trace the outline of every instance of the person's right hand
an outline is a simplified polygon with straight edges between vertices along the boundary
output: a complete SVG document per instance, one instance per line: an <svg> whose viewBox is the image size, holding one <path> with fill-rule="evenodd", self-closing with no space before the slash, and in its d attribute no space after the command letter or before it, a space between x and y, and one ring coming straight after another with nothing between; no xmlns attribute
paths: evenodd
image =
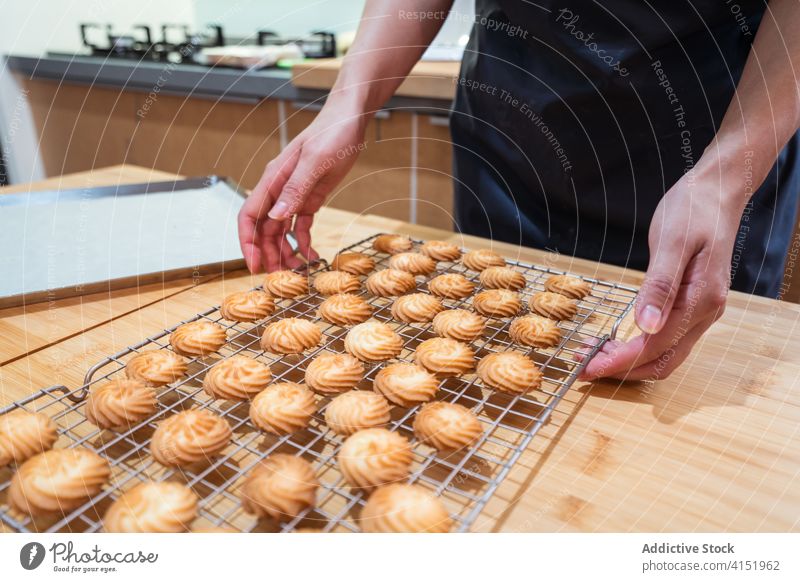
<svg viewBox="0 0 800 582"><path fill-rule="evenodd" d="M311 261L319 257L311 247L310 230L314 216L328 195L343 178L354 164L358 154L364 148L363 141L368 116L346 104L336 103L329 100L311 124L301 133L274 159L268 163L261 178L244 204L238 216L238 223L240 244L248 269L254 274L264 269L269 272L285 268L295 268L302 265L302 261L293 255L285 234L293 228L302 254Z"/></svg>

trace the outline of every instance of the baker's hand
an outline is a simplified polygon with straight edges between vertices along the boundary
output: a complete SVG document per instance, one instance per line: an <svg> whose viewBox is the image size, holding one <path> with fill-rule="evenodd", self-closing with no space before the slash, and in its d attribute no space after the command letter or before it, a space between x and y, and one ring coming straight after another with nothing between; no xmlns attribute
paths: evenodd
<svg viewBox="0 0 800 582"><path fill-rule="evenodd" d="M643 333L626 342L609 341L588 364L581 377L586 379L605 377L627 380L664 379L684 361L699 338L723 313L729 286L732 252L744 204L744 200L725 192L725 185L720 183L719 172L712 171L696 174L692 183L688 173L666 193L655 212L649 233L650 260L648 269L635 306L635 321Z"/></svg>
<svg viewBox="0 0 800 582"><path fill-rule="evenodd" d="M293 255L285 234L293 228L302 254L311 261L319 257L311 246L310 230L314 216L328 195L352 167L358 154L364 147L363 142L366 120L361 112L352 111L350 106L329 101L311 124L301 133L274 159L268 163L261 178L241 209L238 219L240 245L249 270L254 273L264 269L269 272L284 268L297 268L303 263Z"/></svg>

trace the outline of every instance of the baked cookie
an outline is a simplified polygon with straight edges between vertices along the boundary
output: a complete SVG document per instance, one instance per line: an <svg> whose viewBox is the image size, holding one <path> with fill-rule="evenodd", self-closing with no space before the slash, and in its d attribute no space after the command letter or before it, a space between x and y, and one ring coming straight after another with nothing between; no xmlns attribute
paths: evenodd
<svg viewBox="0 0 800 582"><path fill-rule="evenodd" d="M186 374L188 368L186 360L178 354L168 350L153 350L143 352L135 356L126 364L125 373L127 377L136 380L140 380L154 386L161 386L178 380Z"/></svg>
<svg viewBox="0 0 800 582"><path fill-rule="evenodd" d="M509 267L492 266L485 269L481 272L479 277L481 285L487 289L506 289L516 291L523 289L526 284L526 280L523 274Z"/></svg>
<svg viewBox="0 0 800 582"><path fill-rule="evenodd" d="M319 482L311 464L303 458L287 454L273 454L256 465L247 476L241 490L241 499L244 510L261 518L268 517L278 521L288 521L315 505Z"/></svg>
<svg viewBox="0 0 800 582"><path fill-rule="evenodd" d="M348 354L322 353L310 362L305 372L305 381L308 386L320 394L337 394L353 389L361 380L365 373L364 366L360 360Z"/></svg>
<svg viewBox="0 0 800 582"><path fill-rule="evenodd" d="M445 273L434 278L428 282L428 288L431 293L440 297L452 299L462 299L469 296L475 290L475 284L462 275L455 273Z"/></svg>
<svg viewBox="0 0 800 582"><path fill-rule="evenodd" d="M529 308L535 313L544 317L557 320L565 320L573 318L577 313L578 307L577 302L561 294L545 291L533 295L529 301Z"/></svg>
<svg viewBox="0 0 800 582"><path fill-rule="evenodd" d="M405 271L415 275L427 275L433 272L436 266L435 261L429 257L423 254L414 252L404 252L393 255L389 260L388 264L390 268Z"/></svg>
<svg viewBox="0 0 800 582"><path fill-rule="evenodd" d="M169 342L175 352L185 356L204 356L216 352L224 345L227 340L225 328L218 324L204 320L197 320L182 325L175 329L170 336Z"/></svg>
<svg viewBox="0 0 800 582"><path fill-rule="evenodd" d="M433 240L425 242L420 248L420 251L424 254L436 261L455 261L459 259L461 255L461 250L457 245L442 241Z"/></svg>
<svg viewBox="0 0 800 582"><path fill-rule="evenodd" d="M77 508L102 491L103 486L108 482L111 472L108 460L85 448L51 449L36 455L24 462L13 476L8 491L8 503L14 508L26 514L38 516L50 513L64 514Z"/></svg>
<svg viewBox="0 0 800 582"><path fill-rule="evenodd" d="M522 305L520 297L518 293L505 289L490 289L479 293L473 298L473 306L476 311L484 316L496 318L505 318L514 316L518 313Z"/></svg>
<svg viewBox="0 0 800 582"><path fill-rule="evenodd" d="M393 255L402 252L410 251L413 247L413 243L408 237L394 234L385 234L377 237L373 242L373 248L377 251Z"/></svg>
<svg viewBox="0 0 800 582"><path fill-rule="evenodd" d="M103 528L105 532L116 533L179 533L187 531L190 524L197 515L198 497L191 489L181 483L167 481L155 482L150 481L140 484L122 494L109 508L103 519Z"/></svg>
<svg viewBox="0 0 800 582"><path fill-rule="evenodd" d="M421 293L413 293L415 294L404 295L397 298L392 305L391 310L392 316L396 319L407 323L422 322L430 322L437 314L445 309L445 308L439 299L432 295Z"/></svg>
<svg viewBox="0 0 800 582"><path fill-rule="evenodd" d="M482 426L476 415L467 408L459 404L444 402L431 402L422 406L415 416L413 427L416 437L422 442L428 444L440 451L454 451L472 445L479 439L483 432Z"/></svg>
<svg viewBox="0 0 800 582"><path fill-rule="evenodd" d="M542 348L547 348L558 344L561 338L561 332L554 320L534 314L530 314L514 319L509 327L508 333L514 343L523 345Z"/></svg>
<svg viewBox="0 0 800 582"><path fill-rule="evenodd" d="M329 297L322 302L319 307L317 312L320 318L335 325L344 326L360 323L367 320L373 314L373 309L362 297L351 294L337 294Z"/></svg>
<svg viewBox="0 0 800 582"><path fill-rule="evenodd" d="M487 320L482 316L470 311L463 309L451 309L443 311L435 316L433 320L433 329L437 335L465 342L471 342L481 336L484 331Z"/></svg>
<svg viewBox="0 0 800 582"><path fill-rule="evenodd" d="M447 533L453 528L453 522L442 502L433 493L418 485L395 483L380 487L372 494L362 510L360 517L360 524L363 531L369 533Z"/></svg>
<svg viewBox="0 0 800 582"><path fill-rule="evenodd" d="M517 352L501 352L488 355L480 360L477 367L477 375L483 382L487 386L503 392L514 394L521 394L540 387L542 380L542 374L539 368L532 359Z"/></svg>
<svg viewBox="0 0 800 582"><path fill-rule="evenodd" d="M361 286L359 279L355 276L347 272L346 271L326 271L319 274L314 278L314 288L322 295L328 296L343 293L350 293L357 292Z"/></svg>
<svg viewBox="0 0 800 582"><path fill-rule="evenodd" d="M463 262L465 266L474 271L482 271L487 268L493 266L505 266L506 263L504 258L496 252L486 249L479 249L481 250L470 251L464 255Z"/></svg>
<svg viewBox="0 0 800 582"><path fill-rule="evenodd" d="M266 432L277 435L289 434L302 429L308 425L317 408L313 392L303 385L290 382L284 382L271 385L257 395L253 400L250 407L250 417L254 424Z"/></svg>
<svg viewBox="0 0 800 582"><path fill-rule="evenodd" d="M222 451L230 442L232 434L228 421L207 409L191 409L179 412L159 423L151 439L151 453L158 462L166 466L182 466L208 460Z"/></svg>
<svg viewBox="0 0 800 582"><path fill-rule="evenodd" d="M262 362L241 354L236 354L219 362L210 368L203 379L203 388L206 393L213 398L229 400L248 400L263 390L269 383L272 377L270 367Z"/></svg>
<svg viewBox="0 0 800 582"><path fill-rule="evenodd" d="M291 299L308 293L308 281L306 276L300 274L290 270L283 270L271 273L266 276L263 282L264 289L274 296Z"/></svg>
<svg viewBox="0 0 800 582"><path fill-rule="evenodd" d="M278 354L299 354L318 345L322 338L321 330L313 323L307 320L298 318L286 318L267 325L262 335L261 346L265 351Z"/></svg>
<svg viewBox="0 0 800 582"><path fill-rule="evenodd" d="M339 395L332 400L328 405L325 412L325 421L329 428L336 434L347 436L363 429L383 426L390 421L390 406L386 399L376 392L353 390Z"/></svg>
<svg viewBox="0 0 800 582"><path fill-rule="evenodd" d="M370 293L377 296L384 297L389 297L401 295L409 292L416 288L416 281L413 275L405 271L390 268L378 271L369 276L366 280L365 284Z"/></svg>
<svg viewBox="0 0 800 582"><path fill-rule="evenodd" d="M270 315L275 311L275 304L273 298L266 292L259 290L251 290L232 293L225 297L220 308L220 313L223 318L230 321L245 322L252 322L261 319Z"/></svg>
<svg viewBox="0 0 800 582"><path fill-rule="evenodd" d="M156 388L139 380L127 379L116 379L99 386L93 386L85 402L84 412L88 421L102 429L129 428L157 412L157 402Z"/></svg>
<svg viewBox="0 0 800 582"><path fill-rule="evenodd" d="M433 399L439 388L439 381L431 374L423 368L415 364L402 362L389 365L379 371L375 378L373 385L374 389L393 403L405 407L411 407Z"/></svg>
<svg viewBox="0 0 800 582"><path fill-rule="evenodd" d="M36 455L52 448L58 437L57 427L53 420L46 414L29 412L22 409L17 409L0 416L0 468L13 462L19 465L28 459Z"/></svg>
<svg viewBox="0 0 800 582"><path fill-rule="evenodd" d="M372 320L354 326L345 337L344 344L345 350L362 361L371 362L377 362L396 357L403 349L403 340L388 324Z"/></svg>
<svg viewBox="0 0 800 582"><path fill-rule="evenodd" d="M547 291L557 293L573 299L581 299L587 296L591 293L591 286L589 282L579 278L566 275L555 275L550 277L545 281L544 286Z"/></svg>
<svg viewBox="0 0 800 582"><path fill-rule="evenodd" d="M343 271L355 275L365 275L372 271L375 266L375 262L373 258L365 254L356 252L346 252L336 255L331 264L332 268L339 271Z"/></svg>
<svg viewBox="0 0 800 582"><path fill-rule="evenodd" d="M366 489L405 479L409 476L413 456L411 447L408 440L398 433L382 428L369 428L354 433L345 440L337 456L338 466L346 480L353 487Z"/></svg>
<svg viewBox="0 0 800 582"><path fill-rule="evenodd" d="M448 338L436 337L424 341L417 347L414 360L430 372L439 377L450 376L458 376L472 370L475 364L475 355L473 351L467 344Z"/></svg>

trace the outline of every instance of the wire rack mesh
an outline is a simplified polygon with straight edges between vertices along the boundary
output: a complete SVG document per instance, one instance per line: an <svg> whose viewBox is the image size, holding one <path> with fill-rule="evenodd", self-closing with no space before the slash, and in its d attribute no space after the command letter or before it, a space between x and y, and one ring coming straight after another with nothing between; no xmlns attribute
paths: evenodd
<svg viewBox="0 0 800 582"><path fill-rule="evenodd" d="M329 398L319 397L319 409L308 428L280 438L262 433L249 420L249 403L214 400L201 389L205 372L220 359L242 353L270 365L274 381L302 382L307 364L322 352L344 353L344 337L349 329L320 320L315 311L324 298L313 292L298 299L278 301L275 313L254 325L225 321L215 306L100 361L89 370L82 386L72 391L58 385L40 391L1 410L2 414L18 408L49 414L60 427L56 447L86 447L106 457L113 468L110 483L103 492L65 515L33 519L9 508L6 499L13 467L0 468L0 519L11 531L88 532L102 531L102 517L109 505L125 491L144 481L174 480L186 483L200 498L198 517L193 524L193 530L223 528L238 531L294 531L309 528L324 531L359 531L358 514L366 499L364 493L348 487L337 467L336 454L344 440L326 427L323 418ZM461 404L475 411L485 430L480 440L471 448L444 456L414 439L412 423L417 408L393 407L389 428L411 439L415 459L409 481L433 490L445 504L458 531L468 531L509 471L573 384L585 363L615 331L634 303L636 288L585 277L592 285L592 294L579 301L578 314L571 320L559 322L563 337L558 345L547 349L514 345L507 334L511 319L489 319L484 336L472 343L478 358L494 352L514 350L530 356L541 366L544 378L540 389L514 397L484 388L474 374L442 380L436 399ZM85 420L83 400L93 385L123 376L126 362L143 350L170 349L169 334L179 325L201 318L225 326L229 341L216 355L191 359L186 377L160 389L158 411L151 417L118 433L99 429ZM321 483L316 506L287 521L260 520L242 510L238 490L245 475L260 461L277 452L301 455L313 464ZM150 438L160 420L186 408L209 408L229 421L234 435L229 447L202 467L164 468L149 455ZM295 356L277 356L260 349L260 338L265 325L285 317L303 317L314 321L322 330L323 340L317 349ZM405 341L398 361L412 361L417 344L434 336L428 324L408 324L392 320L390 309L393 299L369 296L361 290L374 309L374 318L390 324ZM531 295L544 289L545 278L563 271L510 260L507 265L523 273L528 283L521 292L525 306ZM425 290L425 280L444 272L459 272L479 285L478 274L460 263L444 261L430 277L417 277L419 290ZM377 269L386 267L390 257L371 248L376 235L344 249L373 256ZM357 388L369 390L381 364L367 366L368 372ZM461 300L443 300L447 308L470 307L471 297ZM309 268L309 277L330 267L323 261Z"/></svg>

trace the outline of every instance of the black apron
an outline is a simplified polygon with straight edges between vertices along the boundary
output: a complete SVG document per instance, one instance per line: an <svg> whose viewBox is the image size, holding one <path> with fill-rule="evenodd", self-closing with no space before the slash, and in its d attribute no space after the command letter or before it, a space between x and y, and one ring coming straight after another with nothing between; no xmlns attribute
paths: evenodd
<svg viewBox="0 0 800 582"><path fill-rule="evenodd" d="M573 0L525 2L520 0L476 0L476 20L463 61L451 123L454 152L456 229L467 233L643 270L649 265L647 237L651 218L664 192L696 163L718 128L738 82L764 10L762 1L737 0L738 4L712 0L604 0L600 2ZM775 297L780 289L785 258L793 230L800 186L799 143L795 134L749 205L737 239L732 265L733 289Z"/></svg>

